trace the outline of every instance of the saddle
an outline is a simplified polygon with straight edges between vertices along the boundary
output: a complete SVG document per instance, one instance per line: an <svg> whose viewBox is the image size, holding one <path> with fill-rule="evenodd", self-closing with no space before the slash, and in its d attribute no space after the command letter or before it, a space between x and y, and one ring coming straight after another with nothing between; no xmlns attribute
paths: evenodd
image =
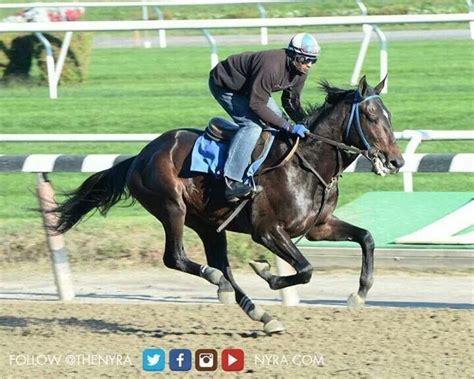
<svg viewBox="0 0 474 379"><path fill-rule="evenodd" d="M191 171L206 173L219 177L223 176L223 169L227 156L230 143L235 134L239 130L239 126L233 122L220 117L214 117L209 122L203 134L198 137L193 147L191 158ZM252 163L247 170L246 175L246 181L252 180L253 176L265 159L273 142L277 129L265 128L262 132L252 154Z"/></svg>
<svg viewBox="0 0 474 379"><path fill-rule="evenodd" d="M239 130L239 126L231 121L228 120L221 117L213 117L209 122L205 130L205 135L210 139L217 142L220 141L228 142L231 141L235 134ZM262 153L266 143L273 135L272 135L271 131L275 130L271 128L264 128L257 142L252 154L252 161L256 160Z"/></svg>
<svg viewBox="0 0 474 379"><path fill-rule="evenodd" d="M209 121L208 125L205 130L205 134L211 139L215 141L230 141L233 137L239 128L237 124L220 117L214 117Z"/></svg>

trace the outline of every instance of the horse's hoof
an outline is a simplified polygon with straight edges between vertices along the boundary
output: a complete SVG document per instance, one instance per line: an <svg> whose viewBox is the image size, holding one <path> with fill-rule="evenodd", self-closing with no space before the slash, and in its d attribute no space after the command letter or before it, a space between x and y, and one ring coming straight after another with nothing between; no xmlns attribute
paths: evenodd
<svg viewBox="0 0 474 379"><path fill-rule="evenodd" d="M269 263L265 261L250 261L249 264L256 273L261 276L263 273L269 271L271 267Z"/></svg>
<svg viewBox="0 0 474 379"><path fill-rule="evenodd" d="M358 294L354 293L352 293L347 300L347 305L350 311L359 311L363 306L365 302L363 298L361 298Z"/></svg>
<svg viewBox="0 0 474 379"><path fill-rule="evenodd" d="M222 291L218 290L217 293L219 301L223 304L234 304L235 302L235 295L234 291Z"/></svg>
<svg viewBox="0 0 474 379"><path fill-rule="evenodd" d="M284 331L285 329L282 323L279 321L275 319L272 319L264 325L264 332L269 335L276 333L280 333Z"/></svg>

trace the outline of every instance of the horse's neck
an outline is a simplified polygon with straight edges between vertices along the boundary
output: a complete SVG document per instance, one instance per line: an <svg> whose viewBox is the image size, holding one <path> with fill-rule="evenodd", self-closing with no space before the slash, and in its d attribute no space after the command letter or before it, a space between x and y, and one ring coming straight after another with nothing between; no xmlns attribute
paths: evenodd
<svg viewBox="0 0 474 379"><path fill-rule="evenodd" d="M337 104L322 114L318 119L312 126L311 131L316 134L333 140L337 142L343 142L343 131L344 127L345 115L347 111L344 106L344 104Z"/></svg>
<svg viewBox="0 0 474 379"><path fill-rule="evenodd" d="M307 160L313 164L315 168L325 169L329 175L334 176L341 172L346 168L357 158L357 154L349 154L325 142L318 142L317 138L308 138L302 142L301 150ZM345 115L349 112L343 104L338 104L321 117L313 126L311 132L317 135L342 143L343 139L344 123L347 121Z"/></svg>

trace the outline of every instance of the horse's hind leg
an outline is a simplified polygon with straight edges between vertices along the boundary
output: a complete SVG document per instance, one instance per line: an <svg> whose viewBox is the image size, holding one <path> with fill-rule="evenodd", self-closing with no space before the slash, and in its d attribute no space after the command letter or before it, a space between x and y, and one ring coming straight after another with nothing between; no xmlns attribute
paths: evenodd
<svg viewBox="0 0 474 379"><path fill-rule="evenodd" d="M213 284L219 285L220 281L223 276L222 272L214 268L191 261L186 255L183 244L183 234L186 211L186 206L177 194L172 198L165 198L164 194L158 195L148 190L134 194L135 198L153 215L162 223L165 231L165 250L163 260L166 267L204 278Z"/></svg>
<svg viewBox="0 0 474 379"><path fill-rule="evenodd" d="M227 241L225 232L217 233L214 227L207 226L202 224L202 221L198 221L193 223L188 223L198 234L202 241L204 246L207 262L209 266L201 266L201 276L208 280L210 282L218 286L218 297L219 301L225 304L233 303L234 299L234 291L232 286L223 274L226 268Z"/></svg>
<svg viewBox="0 0 474 379"><path fill-rule="evenodd" d="M166 240L163 261L166 267L185 272L193 275L200 276L201 269L201 265L190 260L186 255L183 244L183 233L186 208L183 203L172 201L165 201L162 206L162 210L158 216L164 227Z"/></svg>
<svg viewBox="0 0 474 379"><path fill-rule="evenodd" d="M284 327L282 323L276 319L272 318L263 308L255 304L252 299L245 294L242 289L238 286L233 277L230 267L227 262L227 267L224 271L224 275L227 280L231 283L234 289L235 293L235 298L240 307L252 320L257 321L264 323L264 331L268 334L270 334L284 331Z"/></svg>
<svg viewBox="0 0 474 379"><path fill-rule="evenodd" d="M284 328L282 324L267 313L259 306L255 305L252 299L245 294L235 281L232 274L227 255L227 245L225 232L217 233L214 228L201 225L197 226L191 226L199 235L204 243L207 260L209 265L218 269L224 274L224 281L219 282L219 299L224 293L227 297L233 289L235 293L235 299L241 308L252 320L259 321L264 323L264 331L268 334L284 331Z"/></svg>

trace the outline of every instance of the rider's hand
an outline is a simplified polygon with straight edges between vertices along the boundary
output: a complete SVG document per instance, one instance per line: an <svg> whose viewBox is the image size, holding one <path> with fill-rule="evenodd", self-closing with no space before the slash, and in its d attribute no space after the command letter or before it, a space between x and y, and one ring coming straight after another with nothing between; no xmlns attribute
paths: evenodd
<svg viewBox="0 0 474 379"><path fill-rule="evenodd" d="M291 126L290 127L288 131L293 134L300 136L301 138L305 138L307 133L310 131L303 125L305 124L295 124Z"/></svg>

